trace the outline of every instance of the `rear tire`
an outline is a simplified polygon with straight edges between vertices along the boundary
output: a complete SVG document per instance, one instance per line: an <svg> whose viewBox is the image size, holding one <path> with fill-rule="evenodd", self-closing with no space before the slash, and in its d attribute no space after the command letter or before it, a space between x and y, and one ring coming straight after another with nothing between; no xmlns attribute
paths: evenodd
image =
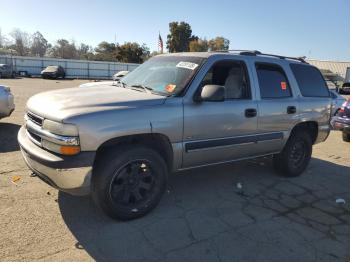
<svg viewBox="0 0 350 262"><path fill-rule="evenodd" d="M343 131L342 133L342 137L344 142L350 142L350 134Z"/></svg>
<svg viewBox="0 0 350 262"><path fill-rule="evenodd" d="M91 191L92 191L92 197L96 204L109 216L116 219L125 220L134 219L145 215L155 208L159 202L167 186L167 167L163 158L156 152L152 149L140 146L119 147L119 149L106 151L99 159L96 164L93 171Z"/></svg>
<svg viewBox="0 0 350 262"><path fill-rule="evenodd" d="M301 175L306 168L311 158L312 152L312 140L310 135L306 129L299 128L292 132L290 137L287 142L283 150L280 154L275 155L273 160L275 169L282 175L286 177L295 177Z"/></svg>
<svg viewBox="0 0 350 262"><path fill-rule="evenodd" d="M2 77L2 73L0 71L0 80Z"/></svg>

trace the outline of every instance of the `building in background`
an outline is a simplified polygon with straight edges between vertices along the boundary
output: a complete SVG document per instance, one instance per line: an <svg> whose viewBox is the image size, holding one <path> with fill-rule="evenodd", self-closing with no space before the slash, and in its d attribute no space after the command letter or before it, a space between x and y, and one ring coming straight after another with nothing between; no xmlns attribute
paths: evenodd
<svg viewBox="0 0 350 262"><path fill-rule="evenodd" d="M349 72L350 72L350 62L329 61L311 59L306 61L320 69L324 76L328 79L335 82L347 82L350 81L350 78L345 81L344 80L349 77L349 73L347 77L347 72Z"/></svg>

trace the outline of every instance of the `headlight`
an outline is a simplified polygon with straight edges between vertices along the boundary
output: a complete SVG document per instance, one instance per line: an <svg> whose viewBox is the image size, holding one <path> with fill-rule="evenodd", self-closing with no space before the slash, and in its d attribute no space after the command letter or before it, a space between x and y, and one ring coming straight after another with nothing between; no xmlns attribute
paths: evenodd
<svg viewBox="0 0 350 262"><path fill-rule="evenodd" d="M80 151L80 146L62 145L57 144L46 140L42 140L42 146L50 151L64 155L74 155L79 153Z"/></svg>
<svg viewBox="0 0 350 262"><path fill-rule="evenodd" d="M77 126L76 126L72 124L66 124L53 121L45 119L42 128L52 133L57 135L68 136L77 136L79 135Z"/></svg>
<svg viewBox="0 0 350 262"><path fill-rule="evenodd" d="M42 146L50 151L58 153L64 155L74 155L80 153L80 148L78 135L79 135L77 126L72 124L67 124L53 121L45 119L42 126L44 133L47 132L46 137L42 137Z"/></svg>

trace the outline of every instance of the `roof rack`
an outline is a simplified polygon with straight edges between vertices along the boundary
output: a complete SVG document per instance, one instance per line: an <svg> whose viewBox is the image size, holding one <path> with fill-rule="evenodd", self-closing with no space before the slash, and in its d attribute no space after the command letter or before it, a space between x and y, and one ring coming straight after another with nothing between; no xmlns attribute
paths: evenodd
<svg viewBox="0 0 350 262"><path fill-rule="evenodd" d="M262 52L255 50L242 50L236 49L238 50L232 49L234 50L224 50L212 51L215 52L224 52L228 53L231 52L235 52L239 54L239 55L256 56L264 56L275 57L281 59L286 59L295 60L307 64L306 60L305 62L306 57L293 57L278 55L262 53Z"/></svg>

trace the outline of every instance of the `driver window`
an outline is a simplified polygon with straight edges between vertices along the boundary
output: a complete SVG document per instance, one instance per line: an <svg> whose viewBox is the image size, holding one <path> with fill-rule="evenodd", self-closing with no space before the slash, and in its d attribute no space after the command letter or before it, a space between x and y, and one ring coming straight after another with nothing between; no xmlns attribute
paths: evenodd
<svg viewBox="0 0 350 262"><path fill-rule="evenodd" d="M221 62L215 63L205 76L202 81L200 87L207 85L220 85L225 87L225 99L251 99L250 91L249 80L244 62L222 61Z"/></svg>

